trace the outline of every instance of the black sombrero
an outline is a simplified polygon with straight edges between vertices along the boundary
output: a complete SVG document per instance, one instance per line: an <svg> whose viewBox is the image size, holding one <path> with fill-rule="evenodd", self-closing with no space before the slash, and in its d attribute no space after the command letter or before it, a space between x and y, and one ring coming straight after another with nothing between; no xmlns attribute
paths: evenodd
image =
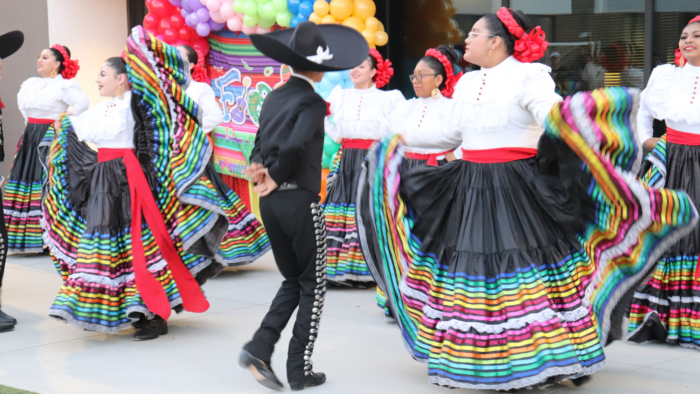
<svg viewBox="0 0 700 394"><path fill-rule="evenodd" d="M302 22L296 28L280 30L266 34L251 34L250 38L253 45L266 56L294 68L309 71L339 71L356 67L369 57L369 46L364 36L355 30L346 26L331 24L317 25L311 22Z"/></svg>
<svg viewBox="0 0 700 394"><path fill-rule="evenodd" d="M24 39L24 34L19 31L13 31L0 36L0 59L4 59L15 53L23 45Z"/></svg>

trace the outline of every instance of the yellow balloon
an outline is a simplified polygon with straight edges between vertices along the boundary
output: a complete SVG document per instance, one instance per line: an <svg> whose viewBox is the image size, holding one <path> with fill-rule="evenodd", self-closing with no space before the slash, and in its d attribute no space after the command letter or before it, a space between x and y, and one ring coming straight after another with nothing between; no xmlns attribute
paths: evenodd
<svg viewBox="0 0 700 394"><path fill-rule="evenodd" d="M322 17L318 16L314 11L309 17L309 21L314 23L317 24L321 24L322 22Z"/></svg>
<svg viewBox="0 0 700 394"><path fill-rule="evenodd" d="M376 35L376 33L370 30L366 29L362 31L362 34L365 38L370 46L371 46L375 45Z"/></svg>
<svg viewBox="0 0 700 394"><path fill-rule="evenodd" d="M329 14L330 8L329 3L325 0L319 0L314 3L314 8L313 6L314 11L318 16L322 18L324 16Z"/></svg>
<svg viewBox="0 0 700 394"><path fill-rule="evenodd" d="M332 0L330 4L330 14L338 21L342 21L346 19L352 15L353 9L353 5L352 0Z"/></svg>
<svg viewBox="0 0 700 394"><path fill-rule="evenodd" d="M384 32L385 30L385 28L382 22L380 20L379 22L379 26L376 31L380 31Z"/></svg>
<svg viewBox="0 0 700 394"><path fill-rule="evenodd" d="M364 23L366 29L368 29L374 31L378 31L377 29L379 28L380 24L379 20L376 18L372 16L367 18Z"/></svg>
<svg viewBox="0 0 700 394"><path fill-rule="evenodd" d="M324 24L333 24L337 23L337 20L331 15L326 15L321 19L321 23Z"/></svg>
<svg viewBox="0 0 700 394"><path fill-rule="evenodd" d="M374 16L376 12L376 6L373 0L354 0L353 15L359 18L363 21L370 17Z"/></svg>
<svg viewBox="0 0 700 394"><path fill-rule="evenodd" d="M358 32L362 32L365 28L365 24L358 18L354 16L351 16L341 23L343 24L343 25L354 29L358 31Z"/></svg>
<svg viewBox="0 0 700 394"><path fill-rule="evenodd" d="M375 32L375 42L377 46L383 46L387 44L389 37L388 39L388 34L385 32Z"/></svg>

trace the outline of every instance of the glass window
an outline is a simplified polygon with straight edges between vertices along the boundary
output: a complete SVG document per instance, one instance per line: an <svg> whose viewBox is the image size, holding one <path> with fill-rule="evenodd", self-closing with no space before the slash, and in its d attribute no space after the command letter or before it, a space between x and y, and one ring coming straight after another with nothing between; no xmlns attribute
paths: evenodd
<svg viewBox="0 0 700 394"><path fill-rule="evenodd" d="M688 21L700 13L700 0L656 0L654 19L653 55L654 59L654 66L667 63L673 63L675 58L675 50L677 49L681 31L687 25Z"/></svg>

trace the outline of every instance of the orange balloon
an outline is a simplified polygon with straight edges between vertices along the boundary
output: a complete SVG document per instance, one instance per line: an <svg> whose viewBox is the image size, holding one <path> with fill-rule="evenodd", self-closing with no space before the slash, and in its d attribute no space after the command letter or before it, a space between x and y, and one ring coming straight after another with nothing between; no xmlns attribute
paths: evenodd
<svg viewBox="0 0 700 394"><path fill-rule="evenodd" d="M321 24L322 22L322 17L318 15L314 12L309 16L309 21L314 23L317 24Z"/></svg>
<svg viewBox="0 0 700 394"><path fill-rule="evenodd" d="M365 38L370 46L375 45L376 35L376 33L370 30L366 29L362 31L362 34Z"/></svg>
<svg viewBox="0 0 700 394"><path fill-rule="evenodd" d="M330 14L338 21L342 21L346 19L352 15L353 9L353 5L352 0L332 0L330 4Z"/></svg>
<svg viewBox="0 0 700 394"><path fill-rule="evenodd" d="M342 22L343 25L354 29L358 31L359 32L363 32L361 31L365 30L365 25L361 19L355 16L351 16Z"/></svg>
<svg viewBox="0 0 700 394"><path fill-rule="evenodd" d="M326 15L321 19L321 23L324 24L336 24L337 22L337 20L331 15Z"/></svg>
<svg viewBox="0 0 700 394"><path fill-rule="evenodd" d="M314 4L313 8L315 13L321 18L326 15L328 15L330 10L330 6L326 0L319 0L314 3Z"/></svg>
<svg viewBox="0 0 700 394"><path fill-rule="evenodd" d="M364 21L368 18L374 16L376 12L376 6L373 0L355 0L354 3L353 15L359 18Z"/></svg>
<svg viewBox="0 0 700 394"><path fill-rule="evenodd" d="M368 17L364 22L364 27L368 29L377 32L380 25L380 23L378 19L372 16L373 17Z"/></svg>
<svg viewBox="0 0 700 394"><path fill-rule="evenodd" d="M378 46L383 46L387 44L389 38L387 33L382 31L378 31L380 32L375 32L375 44Z"/></svg>

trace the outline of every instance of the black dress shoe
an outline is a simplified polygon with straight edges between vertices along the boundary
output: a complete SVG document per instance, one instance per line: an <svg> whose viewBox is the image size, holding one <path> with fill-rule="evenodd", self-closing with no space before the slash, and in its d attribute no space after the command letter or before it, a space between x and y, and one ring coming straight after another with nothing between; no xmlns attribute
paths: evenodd
<svg viewBox="0 0 700 394"><path fill-rule="evenodd" d="M158 316L153 319L148 321L133 337L134 340L139 341L143 341L157 339L161 335L166 335L168 332L167 322Z"/></svg>
<svg viewBox="0 0 700 394"><path fill-rule="evenodd" d="M136 330L140 330L145 327L148 321L145 316L146 315L140 314L139 319L136 321L131 323L132 327L136 329Z"/></svg>
<svg viewBox="0 0 700 394"><path fill-rule="evenodd" d="M589 375L587 375L585 376L573 379L571 379L573 384L577 387L581 386L591 380L591 376Z"/></svg>
<svg viewBox="0 0 700 394"><path fill-rule="evenodd" d="M245 369L249 370L258 383L268 388L279 391L283 390L284 386L275 375L270 365L267 363L255 357L249 352L247 350L243 350L239 357L239 364Z"/></svg>
<svg viewBox="0 0 700 394"><path fill-rule="evenodd" d="M14 324L0 322L0 333L8 332L13 330L15 326Z"/></svg>
<svg viewBox="0 0 700 394"><path fill-rule="evenodd" d="M294 383L290 382L290 386L292 391L299 391L303 390L307 387L313 387L321 385L326 382L326 375L323 373L314 373L312 372L310 376L305 377L304 381Z"/></svg>
<svg viewBox="0 0 700 394"><path fill-rule="evenodd" d="M5 323L15 325L17 324L17 320L14 318L6 314L0 309L0 323Z"/></svg>

